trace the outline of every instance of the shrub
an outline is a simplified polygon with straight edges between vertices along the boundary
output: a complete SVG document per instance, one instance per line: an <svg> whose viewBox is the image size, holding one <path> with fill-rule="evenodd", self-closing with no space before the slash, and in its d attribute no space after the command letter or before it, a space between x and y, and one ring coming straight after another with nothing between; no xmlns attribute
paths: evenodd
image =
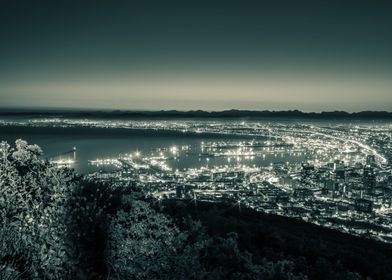
<svg viewBox="0 0 392 280"><path fill-rule="evenodd" d="M67 216L67 204L70 196L75 186L75 174L67 169L57 169L46 161L40 158L42 151L37 145L28 145L26 141L16 140L16 147L12 148L5 142L1 142L0 155L1 160L0 169L1 178L0 183L0 213L3 222L2 235L5 239L11 238L18 239L6 244L3 253L3 259L16 253L26 266L24 273L34 279L57 279L72 273L74 258L72 248L67 243L68 228L64 223Z"/></svg>
<svg viewBox="0 0 392 280"><path fill-rule="evenodd" d="M175 243L179 233L177 228L162 214L157 213L149 207L148 203L141 201L134 201L131 210L128 212L121 210L111 217L108 236L109 236L107 251L107 261L113 280L120 276L120 279L171 279L171 270L175 253Z"/></svg>

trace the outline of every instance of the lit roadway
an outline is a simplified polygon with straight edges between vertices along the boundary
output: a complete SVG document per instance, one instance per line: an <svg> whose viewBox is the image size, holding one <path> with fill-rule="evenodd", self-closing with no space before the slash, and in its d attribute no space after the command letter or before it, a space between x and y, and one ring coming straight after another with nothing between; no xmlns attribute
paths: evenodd
<svg viewBox="0 0 392 280"><path fill-rule="evenodd" d="M324 133L325 132L313 131L305 130L293 129L289 130L285 129L278 129L281 131L293 133L294 132L300 133L305 134L303 133L308 133L316 135L320 135L326 138L328 138L345 142L349 142L350 143L358 146L372 154L383 164L387 164L388 162L386 158L371 147L363 143L356 140L352 140L347 138L340 137ZM318 129L322 128L312 126L312 128Z"/></svg>

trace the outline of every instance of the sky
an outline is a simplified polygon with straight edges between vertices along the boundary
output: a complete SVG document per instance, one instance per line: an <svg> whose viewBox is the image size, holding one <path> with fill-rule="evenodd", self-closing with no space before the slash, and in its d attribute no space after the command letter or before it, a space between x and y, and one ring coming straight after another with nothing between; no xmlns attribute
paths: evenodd
<svg viewBox="0 0 392 280"><path fill-rule="evenodd" d="M189 110L193 109L216 110L230 109L327 111L336 110L356 111L392 109L392 1L353 1L349 0L301 1L286 0L268 1L214 1L194 0L183 1L120 1L86 1L76 0L39 1L0 0L0 108L86 108L140 110L155 110L168 109Z"/></svg>

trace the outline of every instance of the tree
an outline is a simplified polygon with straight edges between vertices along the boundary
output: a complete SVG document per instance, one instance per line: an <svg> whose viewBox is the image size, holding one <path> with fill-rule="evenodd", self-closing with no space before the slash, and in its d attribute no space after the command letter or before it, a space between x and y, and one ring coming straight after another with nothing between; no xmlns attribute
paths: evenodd
<svg viewBox="0 0 392 280"><path fill-rule="evenodd" d="M42 151L37 145L28 145L24 140L17 140L15 148L11 148L6 142L1 143L0 156L1 160L0 169L1 178L0 183L0 214L2 218L1 236L3 240L12 240L12 242L3 243L3 249L0 256L2 260L13 259L13 263L5 262L24 275L28 275L32 279L57 279L72 272L74 259L72 249L67 243L68 230L64 221L66 220L68 199L75 185L75 174L67 169L57 169L46 161L40 158Z"/></svg>
<svg viewBox="0 0 392 280"><path fill-rule="evenodd" d="M121 279L171 279L171 270L175 253L175 244L178 240L179 232L177 228L162 214L156 213L146 202L140 201L133 201L131 209L128 212L120 210L111 218L108 235L107 260L113 280L118 277Z"/></svg>

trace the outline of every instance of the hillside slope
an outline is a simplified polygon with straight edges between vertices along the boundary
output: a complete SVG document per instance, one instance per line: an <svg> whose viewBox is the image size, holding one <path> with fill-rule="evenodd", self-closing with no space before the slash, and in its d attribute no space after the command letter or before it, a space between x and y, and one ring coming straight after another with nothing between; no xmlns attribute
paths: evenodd
<svg viewBox="0 0 392 280"><path fill-rule="evenodd" d="M344 268L350 271L354 271L365 277L370 277L374 279L392 279L392 245L364 238L353 236L291 218L257 212L250 209L239 209L228 205L203 202L198 202L197 206L190 202L176 201L171 200L164 203L163 211L180 223L183 218L189 216L194 220L200 220L202 225L206 227L208 234L215 236L223 235L229 232L237 232L240 249L248 251L253 255L255 263L263 258L275 260L285 258L294 259L298 267L304 267L302 272L314 279L332 279L334 272Z"/></svg>

